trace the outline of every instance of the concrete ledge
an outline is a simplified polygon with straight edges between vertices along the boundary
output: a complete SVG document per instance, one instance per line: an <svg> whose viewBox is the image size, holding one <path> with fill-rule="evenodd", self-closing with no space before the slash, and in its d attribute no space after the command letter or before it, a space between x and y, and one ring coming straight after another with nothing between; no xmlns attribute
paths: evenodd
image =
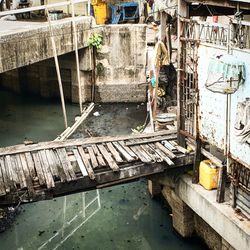
<svg viewBox="0 0 250 250"><path fill-rule="evenodd" d="M41 61L53 57L53 54L50 37L49 27L47 22L36 23L13 21L0 21L0 52L1 56L0 61L0 73ZM74 51L73 40L72 23L71 19L63 19L53 22L53 30L58 56L69 52ZM92 26L95 22L92 17L77 17L76 22L78 37L78 47L79 49L87 46L87 40Z"/></svg>
<svg viewBox="0 0 250 250"><path fill-rule="evenodd" d="M232 246L236 249L242 250L246 250L250 249L250 222L245 219L241 221L238 215L234 211L229 204L229 201L222 204L216 203L216 190L210 191L205 190L202 186L196 184L192 184L191 176L187 175L183 175L179 180L176 186L176 191L180 198L197 214L207 223L219 234Z"/></svg>

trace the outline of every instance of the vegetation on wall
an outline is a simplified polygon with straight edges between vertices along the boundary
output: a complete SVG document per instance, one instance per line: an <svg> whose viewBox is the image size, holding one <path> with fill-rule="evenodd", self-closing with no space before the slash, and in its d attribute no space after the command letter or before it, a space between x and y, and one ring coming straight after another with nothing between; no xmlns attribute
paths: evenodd
<svg viewBox="0 0 250 250"><path fill-rule="evenodd" d="M96 49L100 49L102 46L102 44L103 38L101 34L95 33L96 34L92 34L89 39L88 41L88 45L91 46L96 47Z"/></svg>

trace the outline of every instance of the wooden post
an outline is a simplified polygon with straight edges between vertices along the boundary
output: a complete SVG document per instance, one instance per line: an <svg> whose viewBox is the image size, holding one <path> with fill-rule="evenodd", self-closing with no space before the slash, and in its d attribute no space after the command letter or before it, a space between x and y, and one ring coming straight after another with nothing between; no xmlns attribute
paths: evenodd
<svg viewBox="0 0 250 250"><path fill-rule="evenodd" d="M219 169L219 176L218 181L217 196L216 200L219 204L220 203L224 202L225 198L225 193L226 179L226 175L227 169L226 164L223 164L223 167Z"/></svg>
<svg viewBox="0 0 250 250"><path fill-rule="evenodd" d="M187 4L186 2L182 0L178 0L178 28L177 32L178 40L178 59L177 80L177 126L178 144L184 147L185 147L185 137L180 133L181 129L183 129L185 125L185 122L183 116L182 102L183 94L183 90L181 84L183 81L184 76L183 73L183 46L184 46L182 41L181 40L181 35L183 27L183 25L180 18L183 17L188 17L188 9Z"/></svg>
<svg viewBox="0 0 250 250"><path fill-rule="evenodd" d="M169 55L170 61L171 63L172 55L172 46L171 37L171 33L170 24L168 24L166 30L166 42Z"/></svg>
<svg viewBox="0 0 250 250"><path fill-rule="evenodd" d="M51 22L47 6L46 8L47 20L48 20L50 32L52 46L54 58L56 69L58 81L60 94L62 108L63 112L64 120L65 130L68 126L67 117L65 105L64 95L63 90L61 77L59 65L56 48L55 42L53 34L52 25L51 27Z"/></svg>
<svg viewBox="0 0 250 250"><path fill-rule="evenodd" d="M193 174L192 183L197 184L199 181L199 167L201 160L202 155L201 154L201 142L200 138L197 138L195 148L195 152L193 168Z"/></svg>
<svg viewBox="0 0 250 250"><path fill-rule="evenodd" d="M95 89L96 77L95 73L96 65L96 59L95 57L96 53L96 49L93 45L92 50L92 80L91 95L91 101L94 102L95 100Z"/></svg>
<svg viewBox="0 0 250 250"><path fill-rule="evenodd" d="M74 4L71 0L72 15L73 31L74 42L75 52L76 63L77 77L78 84L79 102L80 110L81 114L83 112L82 103L82 95L81 80L80 75L79 60L78 49L77 32L75 20L75 13Z"/></svg>
<svg viewBox="0 0 250 250"><path fill-rule="evenodd" d="M165 11L161 11L160 14L160 39L161 41L165 42L166 35L167 21L167 13Z"/></svg>
<svg viewBox="0 0 250 250"><path fill-rule="evenodd" d="M154 98L153 101L153 120L155 120L157 109L157 94L158 90L159 76L160 67L158 65L156 68L156 72L154 73L156 73L155 77L156 81L156 85L154 90L153 97Z"/></svg>

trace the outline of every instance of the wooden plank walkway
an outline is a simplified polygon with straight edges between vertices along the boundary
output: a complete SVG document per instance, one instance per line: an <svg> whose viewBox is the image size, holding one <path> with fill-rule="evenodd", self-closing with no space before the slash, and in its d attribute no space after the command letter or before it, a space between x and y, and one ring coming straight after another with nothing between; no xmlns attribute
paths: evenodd
<svg viewBox="0 0 250 250"><path fill-rule="evenodd" d="M193 155L176 143L176 130L167 130L149 134L141 134L128 136L110 137L99 137L93 138L46 142L28 145L18 145L4 148L0 148L0 204L12 204L20 201L25 202L29 202L48 199L58 196L114 184L127 181L131 179L163 172L168 169L187 165L193 163Z"/></svg>

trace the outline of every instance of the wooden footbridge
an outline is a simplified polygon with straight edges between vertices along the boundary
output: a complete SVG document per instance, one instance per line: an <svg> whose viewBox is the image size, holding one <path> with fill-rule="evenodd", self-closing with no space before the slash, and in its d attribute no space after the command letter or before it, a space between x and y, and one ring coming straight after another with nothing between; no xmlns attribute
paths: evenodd
<svg viewBox="0 0 250 250"><path fill-rule="evenodd" d="M0 148L0 205L5 205L14 204L20 202L29 202L48 199L59 196L81 191L108 186L145 176L163 172L173 168L187 166L193 162L193 154L188 152L185 148L180 147L176 142L176 131L172 130L167 130L154 133L115 137L99 137L83 139L73 139L61 141L56 141L25 145L18 145L4 148Z"/></svg>

